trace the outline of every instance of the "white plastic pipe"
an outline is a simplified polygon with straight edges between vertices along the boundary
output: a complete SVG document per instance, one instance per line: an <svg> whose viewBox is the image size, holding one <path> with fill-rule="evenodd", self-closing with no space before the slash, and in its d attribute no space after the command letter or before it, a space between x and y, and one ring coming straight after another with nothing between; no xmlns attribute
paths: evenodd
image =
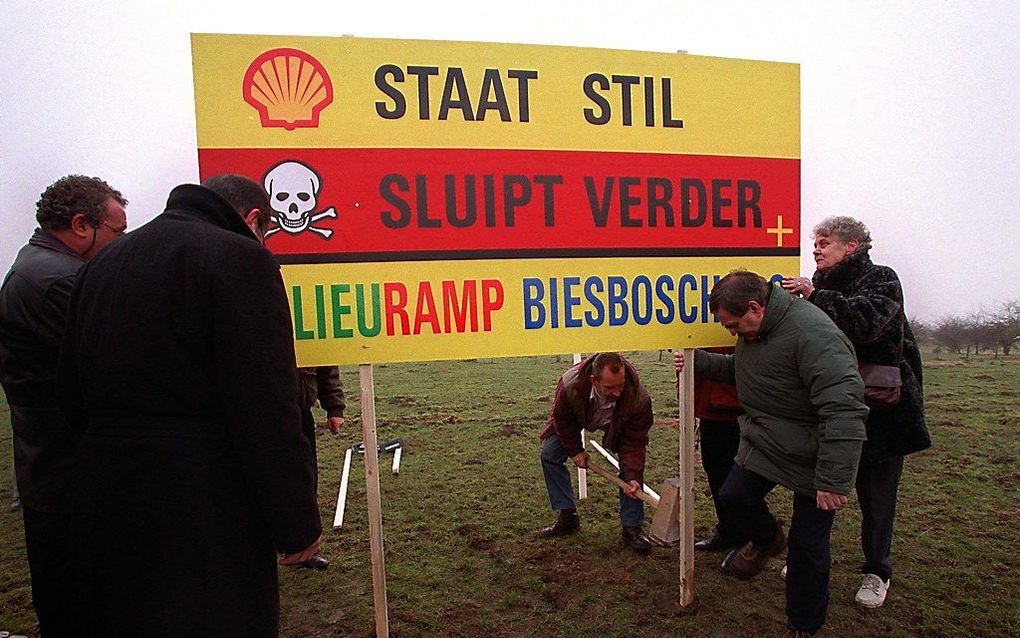
<svg viewBox="0 0 1020 638"><path fill-rule="evenodd" d="M402 451L402 447L397 447L394 452L394 456L392 466L392 472L395 476L399 474L401 457Z"/></svg>
<svg viewBox="0 0 1020 638"><path fill-rule="evenodd" d="M352 449L348 447L345 456L337 502L335 518L334 517L333 528L337 529L342 527L344 517L352 455Z"/></svg>

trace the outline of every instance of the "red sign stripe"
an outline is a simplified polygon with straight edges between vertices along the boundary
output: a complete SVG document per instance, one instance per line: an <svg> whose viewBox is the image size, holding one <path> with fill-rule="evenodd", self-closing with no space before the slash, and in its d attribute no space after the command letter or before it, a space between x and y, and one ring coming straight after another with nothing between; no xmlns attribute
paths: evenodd
<svg viewBox="0 0 1020 638"><path fill-rule="evenodd" d="M434 149L203 149L199 151L201 178L225 172L244 174L268 185L279 220L266 244L289 263L329 261L332 254L340 260L372 260L375 256L424 255L503 257L538 251L545 255L624 254L733 254L747 248L749 254L795 254L800 238L800 160L601 152Z"/></svg>

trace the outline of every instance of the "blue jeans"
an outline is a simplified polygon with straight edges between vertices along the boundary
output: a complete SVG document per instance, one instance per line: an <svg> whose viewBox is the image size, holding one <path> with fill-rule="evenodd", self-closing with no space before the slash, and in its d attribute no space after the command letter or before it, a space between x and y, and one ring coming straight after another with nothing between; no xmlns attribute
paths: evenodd
<svg viewBox="0 0 1020 638"><path fill-rule="evenodd" d="M565 463L569 456L555 433L543 442L540 456L546 485L552 510L576 510L576 505L570 475ZM628 497L619 489L620 515L621 525L629 527L640 527L644 520L643 501ZM622 472L619 475L622 480Z"/></svg>

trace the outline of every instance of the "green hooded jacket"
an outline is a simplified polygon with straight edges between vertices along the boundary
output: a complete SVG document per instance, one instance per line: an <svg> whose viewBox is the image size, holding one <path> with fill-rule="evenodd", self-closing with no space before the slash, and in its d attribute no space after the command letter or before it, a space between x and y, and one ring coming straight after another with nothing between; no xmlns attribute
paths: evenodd
<svg viewBox="0 0 1020 638"><path fill-rule="evenodd" d="M695 357L695 372L708 378L736 384L740 401L745 411L739 418L741 439L735 461L740 466L807 496L814 497L818 489L846 496L853 486L865 433L864 422L869 411L863 402L863 386L852 345L840 329L819 309L808 301L793 297L775 284L767 302L763 322L754 341L738 338L734 355L715 354L697 350Z"/></svg>

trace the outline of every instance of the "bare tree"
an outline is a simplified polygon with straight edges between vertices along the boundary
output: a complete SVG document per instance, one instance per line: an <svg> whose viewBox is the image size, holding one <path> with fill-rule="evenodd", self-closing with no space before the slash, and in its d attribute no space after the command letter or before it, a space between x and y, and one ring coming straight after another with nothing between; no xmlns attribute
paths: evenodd
<svg viewBox="0 0 1020 638"><path fill-rule="evenodd" d="M997 356L998 352L998 348L992 315L988 312L983 310L970 314L966 320L967 324L968 342L968 355L971 346L975 352L973 353L978 354L983 351L992 350Z"/></svg>
<svg viewBox="0 0 1020 638"><path fill-rule="evenodd" d="M917 317L912 318L908 318L908 323L917 343L926 345L930 343L934 340L933 334L934 330L934 326L925 322Z"/></svg>
<svg viewBox="0 0 1020 638"><path fill-rule="evenodd" d="M990 318L991 326L991 334L997 348L1001 348L1004 355L1008 356L1012 348L1020 346L1020 300L1010 300L1002 303L992 314Z"/></svg>
<svg viewBox="0 0 1020 638"><path fill-rule="evenodd" d="M967 341L967 324L965 319L955 316L940 319L936 324L933 333L933 337L936 343L939 348L959 354L963 352L964 347Z"/></svg>
<svg viewBox="0 0 1020 638"><path fill-rule="evenodd" d="M920 342L928 337L936 343L936 350L945 350L969 356L971 352L978 353L991 350L997 357L1000 351L1007 357L1014 348L1020 348L1020 300L1012 300L1001 303L994 311L979 311L966 316L953 316L941 318L930 327L915 319L910 321L911 327Z"/></svg>

